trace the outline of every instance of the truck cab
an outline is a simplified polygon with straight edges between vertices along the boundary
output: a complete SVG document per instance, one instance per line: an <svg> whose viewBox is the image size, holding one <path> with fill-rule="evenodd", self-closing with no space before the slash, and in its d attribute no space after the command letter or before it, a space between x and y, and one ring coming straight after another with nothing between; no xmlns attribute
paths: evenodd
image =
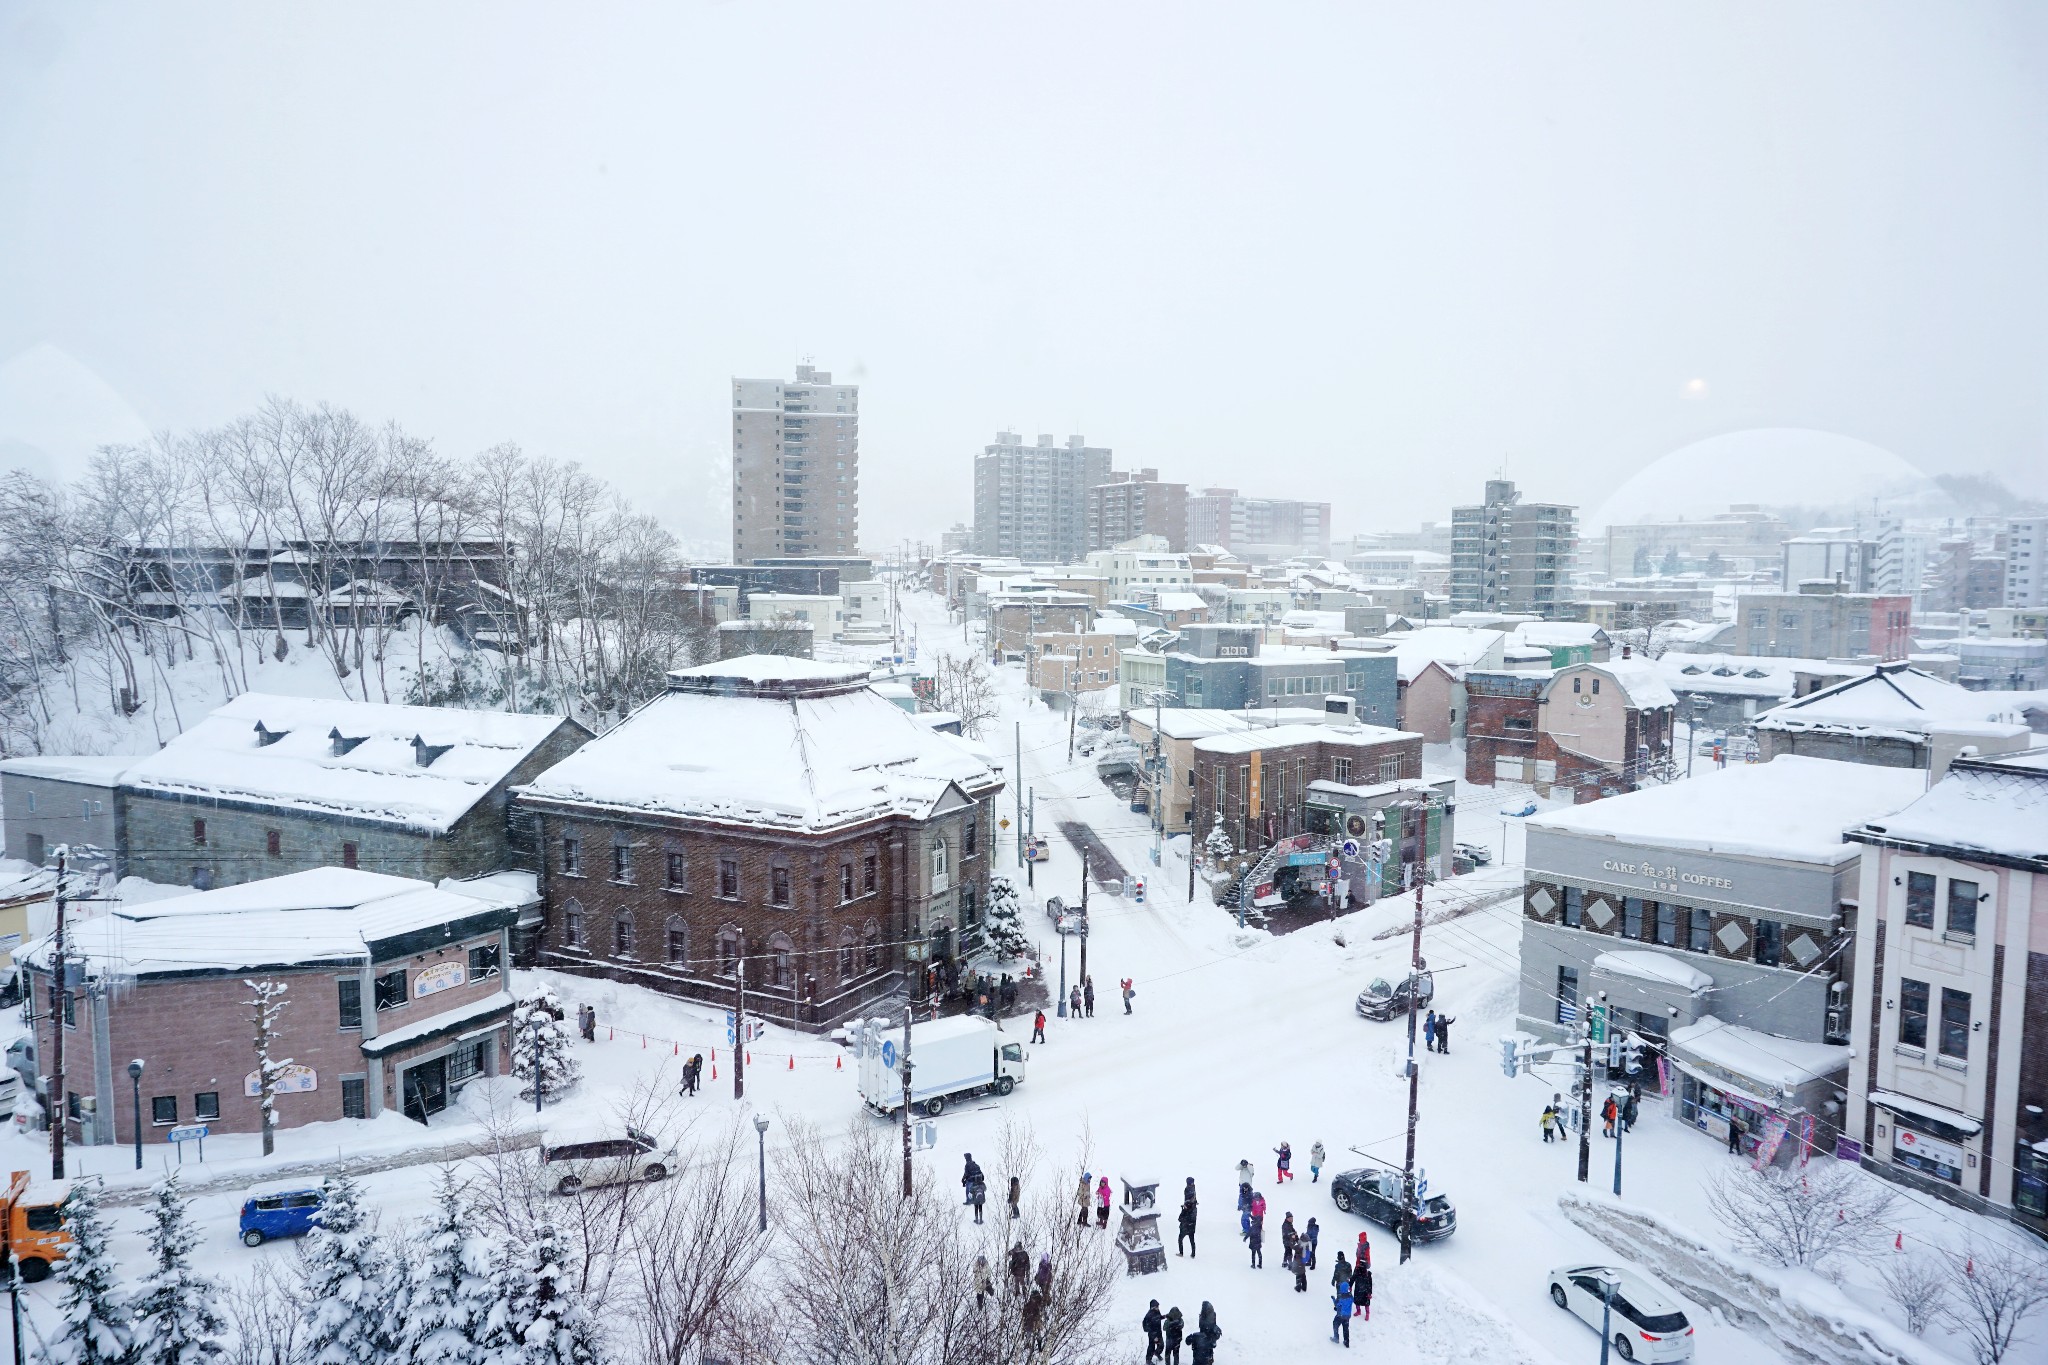
<svg viewBox="0 0 2048 1365"><path fill-rule="evenodd" d="M23 1281L34 1283L48 1278L53 1264L67 1258L72 1242L62 1207L62 1196L38 1196L30 1194L30 1177L27 1171L14 1171L0 1213L4 1226L8 1253Z"/></svg>

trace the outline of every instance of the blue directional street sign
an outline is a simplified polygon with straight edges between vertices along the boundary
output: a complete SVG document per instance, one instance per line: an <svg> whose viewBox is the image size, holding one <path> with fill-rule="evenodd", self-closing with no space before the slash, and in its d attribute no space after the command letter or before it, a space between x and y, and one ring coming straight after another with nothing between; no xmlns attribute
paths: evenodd
<svg viewBox="0 0 2048 1365"><path fill-rule="evenodd" d="M884 1040L881 1052L882 1060L885 1068L892 1069L896 1066L897 1051L893 1040Z"/></svg>

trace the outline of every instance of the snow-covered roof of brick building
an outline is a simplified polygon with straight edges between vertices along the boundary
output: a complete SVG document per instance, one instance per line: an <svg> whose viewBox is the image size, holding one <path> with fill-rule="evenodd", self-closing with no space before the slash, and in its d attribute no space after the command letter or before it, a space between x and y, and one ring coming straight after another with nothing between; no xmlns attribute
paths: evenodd
<svg viewBox="0 0 2048 1365"><path fill-rule="evenodd" d="M1832 731L1866 735L1899 734L1915 736L1960 725L2018 722L2018 710L2012 693L1972 691L1905 664L1883 664L1866 673L1773 708L1755 719L1757 728L1790 731Z"/></svg>
<svg viewBox="0 0 2048 1365"><path fill-rule="evenodd" d="M1881 840L1992 854L2037 863L2048 863L2048 748L1958 764L1916 801L1895 812L1868 822L1860 832Z"/></svg>
<svg viewBox="0 0 2048 1365"><path fill-rule="evenodd" d="M427 833L445 833L560 727L576 724L561 717L293 697L250 692L218 708L154 754L136 759L121 780L125 790L246 802L392 824Z"/></svg>
<svg viewBox="0 0 2048 1365"><path fill-rule="evenodd" d="M544 800L813 832L895 814L925 817L952 786L976 798L1000 789L1003 777L967 743L929 728L866 685L866 669L751 655L670 674L670 689L624 723L520 788L527 795Z"/></svg>

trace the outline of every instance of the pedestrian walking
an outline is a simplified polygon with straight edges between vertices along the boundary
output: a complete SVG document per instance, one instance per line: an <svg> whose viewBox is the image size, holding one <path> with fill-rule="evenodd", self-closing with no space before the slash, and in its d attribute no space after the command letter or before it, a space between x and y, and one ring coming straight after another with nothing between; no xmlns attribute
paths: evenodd
<svg viewBox="0 0 2048 1365"><path fill-rule="evenodd" d="M1033 1033L1030 1041L1034 1043L1045 1043L1046 1015L1042 1009L1036 1012L1034 1022Z"/></svg>
<svg viewBox="0 0 2048 1365"><path fill-rule="evenodd" d="M1330 1282L1333 1288L1348 1293L1353 1273L1344 1253L1339 1251Z"/></svg>
<svg viewBox="0 0 2048 1365"><path fill-rule="evenodd" d="M1540 1118L1543 1140L1546 1144L1554 1142L1557 1136L1555 1130L1559 1119L1559 1115L1555 1105L1546 1105L1541 1114Z"/></svg>
<svg viewBox="0 0 2048 1365"><path fill-rule="evenodd" d="M978 1310L982 1309L987 1298L993 1294L992 1276L987 1256L983 1254L977 1256L973 1269L976 1292L976 1305Z"/></svg>
<svg viewBox="0 0 2048 1365"><path fill-rule="evenodd" d="M1267 1212L1267 1203L1262 1193L1254 1191L1252 1195L1250 1210L1253 1218L1262 1222Z"/></svg>
<svg viewBox="0 0 2048 1365"><path fill-rule="evenodd" d="M1318 1183L1320 1170L1325 1161L1326 1155L1325 1148L1321 1141L1317 1140L1311 1147L1309 1157L1312 1176L1312 1184Z"/></svg>
<svg viewBox="0 0 2048 1365"><path fill-rule="evenodd" d="M1090 1216L1091 1190L1089 1173L1084 1172L1080 1177L1075 1197L1077 1209L1077 1225L1084 1228L1088 1225Z"/></svg>
<svg viewBox="0 0 2048 1365"><path fill-rule="evenodd" d="M1180 1209L1178 1220L1177 1255L1194 1253L1196 1241L1197 1205L1191 1188Z"/></svg>
<svg viewBox="0 0 2048 1365"><path fill-rule="evenodd" d="M1615 1138L1615 1124L1618 1111L1614 1097L1610 1094L1603 1103L1600 1110L1600 1115L1603 1125L1603 1135L1608 1138Z"/></svg>
<svg viewBox="0 0 2048 1365"><path fill-rule="evenodd" d="M1020 1295L1024 1293L1028 1284L1031 1271L1030 1258L1019 1240L1013 1244L1007 1259L1007 1268L1015 1292Z"/></svg>
<svg viewBox="0 0 2048 1365"><path fill-rule="evenodd" d="M1145 1360L1146 1365L1151 1365L1163 1358L1165 1352L1163 1336L1163 1315L1157 1300L1152 1298L1147 1312L1141 1320L1141 1325L1146 1335L1147 1345Z"/></svg>
<svg viewBox="0 0 2048 1365"><path fill-rule="evenodd" d="M1454 1021L1453 1017L1446 1015L1439 1015L1436 1022L1436 1051L1441 1054L1448 1054L1449 1027Z"/></svg>
<svg viewBox="0 0 2048 1365"><path fill-rule="evenodd" d="M1333 1314L1331 1340L1334 1344L1340 1340L1346 1349L1350 1348L1349 1322L1353 1314L1353 1304L1348 1285L1339 1288L1332 1296Z"/></svg>
<svg viewBox="0 0 2048 1365"><path fill-rule="evenodd" d="M1199 1330L1186 1340L1190 1354L1190 1365L1214 1365L1217 1339L1221 1334L1212 1334L1207 1331Z"/></svg>
<svg viewBox="0 0 2048 1365"><path fill-rule="evenodd" d="M1069 1005L1070 1017L1077 1019L1083 1016L1083 994L1082 987L1076 983L1070 990Z"/></svg>
<svg viewBox="0 0 2048 1365"><path fill-rule="evenodd" d="M595 1008L587 1003L579 1006L578 1013L580 1035L585 1042L594 1042L596 1019Z"/></svg>
<svg viewBox="0 0 2048 1365"><path fill-rule="evenodd" d="M1201 1307L1198 1318L1198 1329L1201 1335L1208 1337L1212 1345L1221 1338L1221 1333L1216 1313L1211 1302L1205 1300Z"/></svg>
<svg viewBox="0 0 2048 1365"><path fill-rule="evenodd" d="M1095 991L1092 981L1092 976L1083 977L1082 987L1085 1017L1092 1018L1095 1004Z"/></svg>
<svg viewBox="0 0 2048 1365"><path fill-rule="evenodd" d="M1291 1171L1291 1144L1284 1142L1274 1149L1276 1156L1276 1185L1283 1184L1292 1178Z"/></svg>
<svg viewBox="0 0 2048 1365"><path fill-rule="evenodd" d="M1621 1119L1623 1130L1632 1133L1638 1114L1638 1098L1633 1086L1631 1092L1623 1103L1621 1113Z"/></svg>
<svg viewBox="0 0 2048 1365"><path fill-rule="evenodd" d="M1281 1240L1284 1251L1292 1251L1298 1245L1299 1235L1295 1227L1291 1211L1287 1211L1284 1216L1281 1228Z"/></svg>
<svg viewBox="0 0 2048 1365"><path fill-rule="evenodd" d="M1739 1156L1743 1154L1742 1142L1743 1128L1739 1120L1731 1114L1728 1120L1729 1131L1727 1148L1728 1152Z"/></svg>
<svg viewBox="0 0 2048 1365"><path fill-rule="evenodd" d="M1193 1203L1196 1199L1196 1190L1194 1177L1190 1176L1185 1179L1184 1192L1183 1196L1184 1202Z"/></svg>
<svg viewBox="0 0 2048 1365"><path fill-rule="evenodd" d="M682 1094L686 1096L694 1096L699 1089L703 1061L702 1054L695 1054L684 1064L682 1083Z"/></svg>
<svg viewBox="0 0 2048 1365"><path fill-rule="evenodd" d="M1028 1352L1035 1353L1039 1348L1043 1335L1043 1324L1048 1295L1044 1290L1034 1288L1024 1305L1020 1315L1020 1324Z"/></svg>
<svg viewBox="0 0 2048 1365"><path fill-rule="evenodd" d="M1255 1215L1251 1219L1247 1236L1247 1240L1250 1250L1250 1268L1263 1268L1263 1217Z"/></svg>
<svg viewBox="0 0 2048 1365"><path fill-rule="evenodd" d="M1307 1267L1302 1246L1298 1243L1290 1254L1295 1283L1295 1290L1299 1293L1307 1293Z"/></svg>
<svg viewBox="0 0 2048 1365"><path fill-rule="evenodd" d="M1124 978L1120 984L1124 1007L1124 1013L1128 1015L1132 1014L1132 1000L1134 996L1134 986L1131 978Z"/></svg>
<svg viewBox="0 0 2048 1365"><path fill-rule="evenodd" d="M965 1166L961 1180L965 1196L964 1202L974 1209L974 1223L981 1224L984 1220L983 1213L986 1191L986 1181L982 1170L969 1153L965 1154Z"/></svg>
<svg viewBox="0 0 2048 1365"><path fill-rule="evenodd" d="M1035 1285L1039 1293L1049 1298L1052 1290L1054 1274L1050 1256L1049 1252L1041 1254L1035 1274Z"/></svg>
<svg viewBox="0 0 2048 1365"><path fill-rule="evenodd" d="M1177 1305L1169 1309L1162 1322L1165 1365L1179 1365L1181 1347L1185 1329L1184 1317Z"/></svg>
<svg viewBox="0 0 2048 1365"><path fill-rule="evenodd" d="M1241 1240L1248 1237L1249 1231L1253 1193L1249 1183L1240 1184L1237 1207L1240 1214Z"/></svg>
<svg viewBox="0 0 2048 1365"><path fill-rule="evenodd" d="M1316 1269L1317 1250L1320 1231L1316 1217L1310 1216L1303 1231L1303 1239L1306 1267L1311 1270Z"/></svg>
<svg viewBox="0 0 2048 1365"><path fill-rule="evenodd" d="M1425 1051L1433 1051L1437 1024L1437 1016L1433 1009L1427 1013L1422 1026L1422 1033Z"/></svg>
<svg viewBox="0 0 2048 1365"><path fill-rule="evenodd" d="M1009 1180L1008 1187L1008 1216L1012 1221L1021 1218L1021 1182L1019 1177L1013 1175Z"/></svg>
<svg viewBox="0 0 2048 1365"><path fill-rule="evenodd" d="M1365 1321L1370 1322L1370 1310L1373 1291L1373 1276L1369 1266L1354 1274L1353 1281L1353 1299L1360 1315Z"/></svg>
<svg viewBox="0 0 2048 1365"><path fill-rule="evenodd" d="M1105 1175L1100 1178L1096 1192L1098 1227L1106 1229L1108 1225L1112 1196L1110 1183Z"/></svg>

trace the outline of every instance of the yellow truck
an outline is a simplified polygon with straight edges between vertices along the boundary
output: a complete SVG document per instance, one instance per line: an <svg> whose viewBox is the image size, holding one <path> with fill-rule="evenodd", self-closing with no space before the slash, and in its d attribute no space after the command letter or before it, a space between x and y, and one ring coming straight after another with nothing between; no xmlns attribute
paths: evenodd
<svg viewBox="0 0 2048 1365"><path fill-rule="evenodd" d="M7 1254L23 1281L34 1283L48 1278L53 1264L66 1258L73 1240L66 1226L61 1197L31 1196L29 1172L14 1171L0 1213L4 1218Z"/></svg>

